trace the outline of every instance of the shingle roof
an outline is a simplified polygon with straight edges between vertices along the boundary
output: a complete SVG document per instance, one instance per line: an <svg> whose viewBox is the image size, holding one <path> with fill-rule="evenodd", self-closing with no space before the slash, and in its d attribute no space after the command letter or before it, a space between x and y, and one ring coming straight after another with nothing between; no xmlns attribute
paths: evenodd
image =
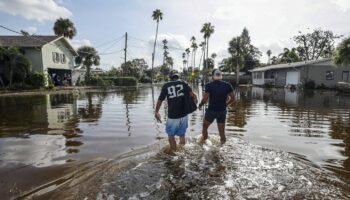
<svg viewBox="0 0 350 200"><path fill-rule="evenodd" d="M307 65L315 64L323 62L326 62L332 60L329 58L324 58L320 59L307 61L296 62L292 63L282 64L266 66L267 67L256 68L250 71L253 72L266 71L276 69L292 68L299 67Z"/></svg>
<svg viewBox="0 0 350 200"><path fill-rule="evenodd" d="M62 36L29 36L31 37L25 36L0 36L0 46L4 46L23 47L40 47L44 45L61 37Z"/></svg>

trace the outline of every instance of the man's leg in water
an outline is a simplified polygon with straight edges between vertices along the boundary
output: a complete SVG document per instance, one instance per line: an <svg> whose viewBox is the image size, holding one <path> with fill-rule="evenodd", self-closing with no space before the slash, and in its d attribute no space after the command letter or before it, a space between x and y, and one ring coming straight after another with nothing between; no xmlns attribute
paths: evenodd
<svg viewBox="0 0 350 200"><path fill-rule="evenodd" d="M170 149L173 153L174 152L176 151L176 143L175 136L169 136L168 139L169 139Z"/></svg>
<svg viewBox="0 0 350 200"><path fill-rule="evenodd" d="M211 123L205 119L203 121L202 132L202 136L203 140L209 139L208 138L208 127L209 127Z"/></svg>
<svg viewBox="0 0 350 200"><path fill-rule="evenodd" d="M221 143L224 144L226 142L225 129L225 123L217 123L218 128L220 136Z"/></svg>
<svg viewBox="0 0 350 200"><path fill-rule="evenodd" d="M186 142L185 137L186 136L181 136L180 139L180 143L181 145L185 145Z"/></svg>

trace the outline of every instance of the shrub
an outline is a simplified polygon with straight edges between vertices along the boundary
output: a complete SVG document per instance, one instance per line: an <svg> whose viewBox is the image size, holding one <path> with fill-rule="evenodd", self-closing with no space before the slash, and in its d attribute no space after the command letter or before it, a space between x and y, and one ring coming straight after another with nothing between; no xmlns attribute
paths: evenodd
<svg viewBox="0 0 350 200"><path fill-rule="evenodd" d="M46 83L45 76L43 73L39 72L33 72L29 74L26 79L25 83L33 87L34 88L40 88L45 86L45 81Z"/></svg>
<svg viewBox="0 0 350 200"><path fill-rule="evenodd" d="M152 83L152 79L151 78L146 76L142 76L139 81L141 83Z"/></svg>
<svg viewBox="0 0 350 200"><path fill-rule="evenodd" d="M10 87L7 88L10 90L29 90L33 89L33 86L29 85L25 83L15 83Z"/></svg>
<svg viewBox="0 0 350 200"><path fill-rule="evenodd" d="M316 85L314 81L313 80L309 80L305 82L304 87L306 89L315 89Z"/></svg>
<svg viewBox="0 0 350 200"><path fill-rule="evenodd" d="M96 75L95 76L91 76L90 79L89 84L87 85L94 86L110 86L112 85L112 81L110 80L105 79L100 76Z"/></svg>
<svg viewBox="0 0 350 200"><path fill-rule="evenodd" d="M328 89L328 87L322 83L322 84L319 85L315 88L318 89Z"/></svg>
<svg viewBox="0 0 350 200"><path fill-rule="evenodd" d="M114 85L115 86L136 86L137 84L137 79L133 77L104 77L103 80L112 82Z"/></svg>

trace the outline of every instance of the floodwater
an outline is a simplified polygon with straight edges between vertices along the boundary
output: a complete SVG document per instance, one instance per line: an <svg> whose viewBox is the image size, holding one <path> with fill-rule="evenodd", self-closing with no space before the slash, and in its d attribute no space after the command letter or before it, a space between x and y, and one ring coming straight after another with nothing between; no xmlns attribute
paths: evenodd
<svg viewBox="0 0 350 200"><path fill-rule="evenodd" d="M0 194L1 198L82 199L237 199L350 199L350 97L333 91L291 91L283 89L242 88L237 91L237 102L229 109L226 130L228 140L225 145L220 146L215 123L210 128L211 138L204 144L200 144L200 133L204 111L197 111L191 114L188 132L188 143L174 156L168 156L163 152L167 142L163 124L156 123L153 117L154 104L160 92L160 87L153 88L145 86L137 88L128 88L111 91L88 91L70 94L52 94L48 95L0 97ZM167 113L166 105L160 110L165 122ZM197 94L201 97L201 87L193 87Z"/></svg>

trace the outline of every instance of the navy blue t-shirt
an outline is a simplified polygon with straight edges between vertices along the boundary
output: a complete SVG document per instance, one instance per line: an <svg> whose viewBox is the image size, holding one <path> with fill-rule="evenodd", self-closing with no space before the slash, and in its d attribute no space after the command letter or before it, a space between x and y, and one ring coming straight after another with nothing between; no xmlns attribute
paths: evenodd
<svg viewBox="0 0 350 200"><path fill-rule="evenodd" d="M185 95L189 95L189 92L193 90L189 86L186 82L179 80L175 81L171 81L167 83L163 86L160 94L158 100L162 100L161 101L165 100L165 98L167 98L168 108L168 118L175 119L181 118L187 115L184 105L185 105Z"/></svg>
<svg viewBox="0 0 350 200"><path fill-rule="evenodd" d="M227 106L226 105L227 100L228 96L229 93L233 92L233 89L230 83L224 81L218 80L205 84L205 92L209 93L209 103L208 110L213 111L225 111Z"/></svg>

